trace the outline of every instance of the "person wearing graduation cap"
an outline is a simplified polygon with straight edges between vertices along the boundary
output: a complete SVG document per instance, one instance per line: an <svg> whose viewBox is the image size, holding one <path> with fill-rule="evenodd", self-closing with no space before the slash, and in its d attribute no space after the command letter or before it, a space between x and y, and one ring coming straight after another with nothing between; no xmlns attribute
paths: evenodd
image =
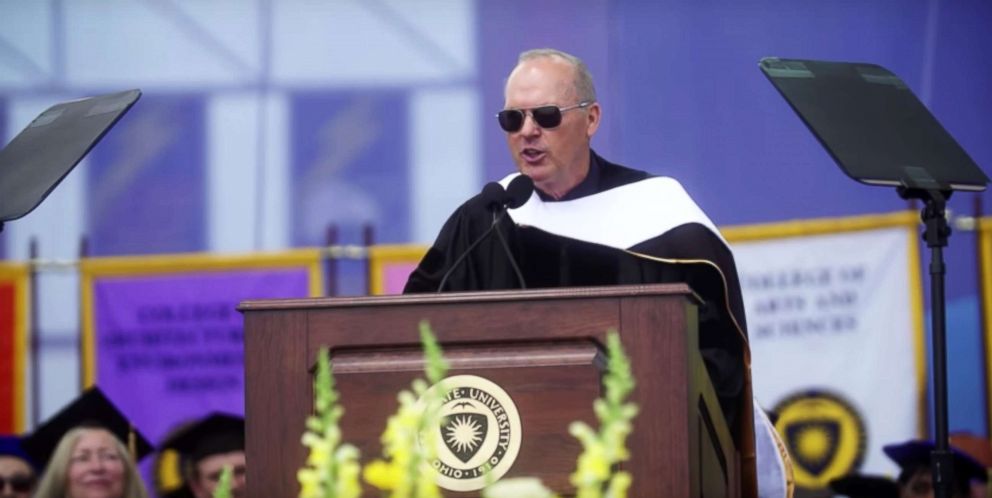
<svg viewBox="0 0 992 498"><path fill-rule="evenodd" d="M245 494L245 423L243 417L222 413L213 413L177 431L160 444L160 449L172 449L179 453L186 490L180 489L175 496L180 496L187 491L197 498L211 498L217 486L224 467L230 467L232 471L230 494L231 498L242 498Z"/></svg>
<svg viewBox="0 0 992 498"><path fill-rule="evenodd" d="M0 498L28 498L33 490L36 480L36 469L30 457L26 454L21 446L22 437L6 435L0 437Z"/></svg>
<svg viewBox="0 0 992 498"><path fill-rule="evenodd" d="M145 485L135 465L153 449L147 439L134 429L128 420L98 388L94 387L87 390L75 400L35 430L24 442L24 448L28 455L37 462L48 462L36 489L35 498L149 498Z"/></svg>
<svg viewBox="0 0 992 498"><path fill-rule="evenodd" d="M959 431L949 434L949 442L951 446L965 453L985 468L987 475L992 469L992 445L987 437L981 436L965 431ZM990 492L987 481L977 480L972 480L971 485L971 494L972 498L989 498Z"/></svg>
<svg viewBox="0 0 992 498"><path fill-rule="evenodd" d="M830 481L829 486L836 494L852 498L900 498L900 490L899 485L889 477L861 474L850 474Z"/></svg>
<svg viewBox="0 0 992 498"><path fill-rule="evenodd" d="M897 481L901 498L932 498L934 494L930 461L935 446L932 441L922 440L912 440L902 443L883 446L884 453L901 468ZM956 498L967 498L971 496L972 481L987 482L988 474L984 466L966 453L952 446L954 477L951 497Z"/></svg>

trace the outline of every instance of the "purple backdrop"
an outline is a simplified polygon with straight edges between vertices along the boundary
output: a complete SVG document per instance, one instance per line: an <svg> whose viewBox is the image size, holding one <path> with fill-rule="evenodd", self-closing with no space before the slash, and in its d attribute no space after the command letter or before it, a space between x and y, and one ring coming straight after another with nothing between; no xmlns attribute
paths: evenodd
<svg viewBox="0 0 992 498"><path fill-rule="evenodd" d="M235 308L242 300L284 297L304 297L308 295L308 270L299 269L261 270L118 278L99 278L94 285L95 340L96 348L96 382L146 437L156 444L176 424L212 411L244 413L242 317ZM150 459L143 464L146 471L151 463Z"/></svg>

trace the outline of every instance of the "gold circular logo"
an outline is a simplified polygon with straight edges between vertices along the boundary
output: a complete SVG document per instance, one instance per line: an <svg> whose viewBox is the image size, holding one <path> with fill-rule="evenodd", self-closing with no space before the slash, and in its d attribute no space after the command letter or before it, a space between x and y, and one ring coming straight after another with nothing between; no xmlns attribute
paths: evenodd
<svg viewBox="0 0 992 498"><path fill-rule="evenodd" d="M773 409L779 416L774 426L783 439L793 460L796 486L813 489L826 488L832 479L845 475L859 468L865 453L865 428L862 418L852 405L838 395L819 391L807 391L790 396Z"/></svg>
<svg viewBox="0 0 992 498"><path fill-rule="evenodd" d="M442 383L448 394L442 399L441 422L438 428L436 458L430 463L437 473L436 480L438 486L448 490L461 492L478 490L499 479L510 469L518 455L522 437L522 428L517 408L508 394L498 385L482 377L471 375L460 375L445 378ZM429 392L440 389L439 384L430 388Z"/></svg>

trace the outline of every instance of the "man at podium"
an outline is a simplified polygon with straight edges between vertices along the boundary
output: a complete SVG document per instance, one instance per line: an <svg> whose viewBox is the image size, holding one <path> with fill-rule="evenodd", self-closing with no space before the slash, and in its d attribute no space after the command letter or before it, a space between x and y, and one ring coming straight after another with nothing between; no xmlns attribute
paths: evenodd
<svg viewBox="0 0 992 498"><path fill-rule="evenodd" d="M436 240L406 284L405 293L672 282L687 282L704 301L700 308L700 347L723 411L734 434L738 433L737 414L751 403L741 405L745 389L746 330L737 274L731 251L716 228L677 181L611 163L592 150L589 144L600 123L601 110L587 66L575 56L551 48L522 52L506 83L504 109L496 117L506 135L509 151L518 171L499 182L505 187L518 175L527 175L536 188L510 207L502 218L499 214L507 203L489 189L465 202L448 218Z"/></svg>

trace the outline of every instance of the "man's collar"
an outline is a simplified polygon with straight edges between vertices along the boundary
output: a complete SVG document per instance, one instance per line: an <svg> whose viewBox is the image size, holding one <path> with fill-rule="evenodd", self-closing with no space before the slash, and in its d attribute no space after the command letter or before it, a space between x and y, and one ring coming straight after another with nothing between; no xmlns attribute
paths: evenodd
<svg viewBox="0 0 992 498"><path fill-rule="evenodd" d="M599 188L601 166L599 157L590 149L589 169L584 179L577 185L559 199L555 199L539 189L535 189L542 201L549 202L573 200L597 193Z"/></svg>

